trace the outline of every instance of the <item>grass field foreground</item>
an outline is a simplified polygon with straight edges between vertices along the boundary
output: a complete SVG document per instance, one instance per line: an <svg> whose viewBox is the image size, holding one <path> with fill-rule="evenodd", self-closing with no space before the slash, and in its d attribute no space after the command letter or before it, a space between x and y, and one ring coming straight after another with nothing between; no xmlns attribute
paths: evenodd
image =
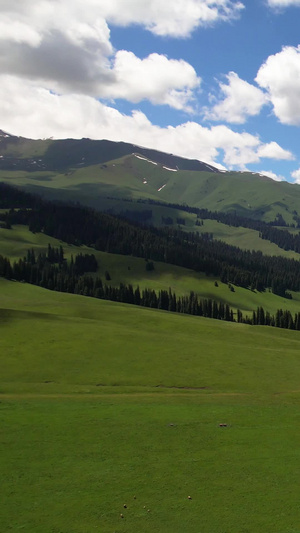
<svg viewBox="0 0 300 533"><path fill-rule="evenodd" d="M33 286L1 280L0 351L2 368L0 390L1 442L0 530L39 533L133 532L194 533L295 533L300 531L300 515L298 501L300 366L299 354L300 332L234 324L152 310L48 291Z"/></svg>

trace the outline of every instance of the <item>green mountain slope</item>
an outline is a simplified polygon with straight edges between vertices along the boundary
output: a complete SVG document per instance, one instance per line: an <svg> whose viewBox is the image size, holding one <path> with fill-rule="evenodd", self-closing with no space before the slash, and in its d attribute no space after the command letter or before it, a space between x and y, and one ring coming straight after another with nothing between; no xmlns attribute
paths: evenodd
<svg viewBox="0 0 300 533"><path fill-rule="evenodd" d="M233 323L152 309L48 290L25 283L0 279L0 358L2 371L0 381L0 410L2 437L0 441L1 499L0 530L36 533L60 532L85 533L89 531L114 532L213 533L291 533L299 530L300 524L298 508L300 331ZM228 176L232 190L220 202L225 210L241 205L242 187L234 187L235 180L245 176L163 169L163 163L153 164L135 154L80 168L27 170L25 166L39 164L25 160L18 170L1 169L4 179L54 198L86 201L98 207L122 210L147 209L150 205L129 201L135 198L149 198L163 200L169 189L176 195L191 202L200 189L206 207L213 206ZM112 286L124 283L167 290L169 286L180 295L192 290L203 296L225 302L248 312L260 305L272 313L278 308L299 312L300 293L293 293L292 301L271 293L230 286L202 273L156 261L152 272L145 269L145 259L97 251L86 246L75 246L17 224L10 229L0 228L0 251L14 260L24 256L29 246L39 253L51 245L64 247L67 259L79 252L96 253L100 277L109 269ZM194 214L158 205L151 206L158 226L162 217L185 217L187 229L212 232L225 240L228 228L233 242L244 247L259 242L258 232L244 228L231 228L214 220L207 220L197 228ZM291 220L298 201L295 192L294 205L287 186L282 197L266 186L259 196L252 187L252 201L247 208L257 217L260 204L268 205L268 194L273 206L262 216L274 218L281 208ZM31 142L22 139L23 149L18 154L36 157L46 145L37 140L34 154ZM277 255L277 247L268 243L270 254ZM44 154L55 141L48 140Z"/></svg>
<svg viewBox="0 0 300 533"><path fill-rule="evenodd" d="M208 276L203 273L189 269L157 261L154 262L154 270L150 271L146 269L145 259L136 257L98 251L86 246L73 246L42 233L31 233L26 226L16 225L9 230L0 227L0 253L10 259L12 263L26 256L28 250L34 250L36 255L47 252L48 244L55 248L62 244L65 258L69 260L79 254L94 254L98 263L98 271L92 274L94 277L99 276L105 284L105 273L109 271L110 279L108 284L114 287L119 287L120 283L127 285L131 284L135 290L138 285L141 290L146 289L155 290L157 294L162 290L171 290L178 296L188 295L192 291L202 298L206 298L227 304L232 308L236 318L236 310L240 309L244 315L252 316L252 311L261 306L271 314L275 314L277 309L289 310L293 315L299 311L300 301L300 293L292 291L292 299L287 299L267 291L262 292L250 290L242 287L235 287L235 291L231 291L227 283L222 283L218 276ZM15 291L25 291L22 284L16 282ZM47 295L48 291L41 294Z"/></svg>
<svg viewBox="0 0 300 533"><path fill-rule="evenodd" d="M218 172L217 168L211 166L201 161L187 159L171 154L123 142L116 142L105 140L99 140L83 139L79 140L73 139L55 140L51 139L41 140L32 140L10 135L0 130L0 145L1 155L0 168L7 169L11 168L15 165L19 169L29 169L61 170L76 166L88 166L102 163L134 153L138 153L147 159L151 159L161 164L175 169L192 170L207 170Z"/></svg>
<svg viewBox="0 0 300 533"><path fill-rule="evenodd" d="M222 172L202 162L189 160L160 152L124 143L116 143L109 141L92 141L88 139L55 141L50 139L34 141L6 135L2 132L0 136L0 180L24 187L28 190L37 192L49 198L76 201L101 209L108 197L123 200L149 199L206 208L215 211L235 212L240 215L270 222L279 213L288 224L294 223L293 217L300 212L300 187L286 182L276 182L269 178L255 174L244 172Z"/></svg>

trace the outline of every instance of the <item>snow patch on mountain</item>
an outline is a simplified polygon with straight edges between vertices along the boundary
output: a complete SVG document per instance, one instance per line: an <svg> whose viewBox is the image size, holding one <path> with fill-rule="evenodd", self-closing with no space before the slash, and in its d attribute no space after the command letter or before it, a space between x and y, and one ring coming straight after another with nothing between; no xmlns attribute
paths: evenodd
<svg viewBox="0 0 300 533"><path fill-rule="evenodd" d="M169 171L176 172L177 172L177 169L173 169L165 166L163 166L163 169L165 169Z"/></svg>
<svg viewBox="0 0 300 533"><path fill-rule="evenodd" d="M154 165L157 165L157 163L146 158L136 154L133 154L136 158L147 161L148 162Z"/></svg>

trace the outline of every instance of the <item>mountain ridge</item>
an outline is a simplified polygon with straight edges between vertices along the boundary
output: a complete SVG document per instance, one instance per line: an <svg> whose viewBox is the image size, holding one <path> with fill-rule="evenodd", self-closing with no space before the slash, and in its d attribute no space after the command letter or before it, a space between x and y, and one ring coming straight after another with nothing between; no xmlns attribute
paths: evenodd
<svg viewBox="0 0 300 533"><path fill-rule="evenodd" d="M300 212L300 188L287 182L277 182L268 177L250 172L222 171L202 161L189 159L129 143L105 140L77 139L47 139L33 140L14 136L0 129L0 181L12 184L50 199L77 202L102 210L116 208L112 200L137 202L146 200L180 204L224 212L235 212L239 215L268 222L273 221L279 215L287 224L292 225ZM124 211L124 206L120 206L119 212Z"/></svg>
<svg viewBox="0 0 300 533"><path fill-rule="evenodd" d="M1 169L5 169L7 164L11 168L11 159L24 160L30 160L34 156L40 156L42 165L38 165L46 170L56 170L63 169L71 165L85 165L105 163L110 160L136 153L149 159L153 159L160 164L168 166L173 169L188 170L205 170L213 172L221 172L217 168L202 161L186 158L158 150L152 149L121 141L117 142L105 139L99 140L94 140L85 138L79 139L45 139L33 140L21 137L17 137L0 130ZM30 143L31 145L31 154L28 154L28 149L30 153Z"/></svg>

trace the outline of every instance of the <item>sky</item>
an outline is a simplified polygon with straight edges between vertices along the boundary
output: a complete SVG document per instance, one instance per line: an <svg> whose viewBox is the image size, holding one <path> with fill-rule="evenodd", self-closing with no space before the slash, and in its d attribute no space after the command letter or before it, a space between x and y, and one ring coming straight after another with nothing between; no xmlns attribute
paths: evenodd
<svg viewBox="0 0 300 533"><path fill-rule="evenodd" d="M0 0L0 129L12 134L30 138L89 138L128 142L190 158L198 159L222 169L259 172L275 179L300 184L300 0L130 0Z"/></svg>

